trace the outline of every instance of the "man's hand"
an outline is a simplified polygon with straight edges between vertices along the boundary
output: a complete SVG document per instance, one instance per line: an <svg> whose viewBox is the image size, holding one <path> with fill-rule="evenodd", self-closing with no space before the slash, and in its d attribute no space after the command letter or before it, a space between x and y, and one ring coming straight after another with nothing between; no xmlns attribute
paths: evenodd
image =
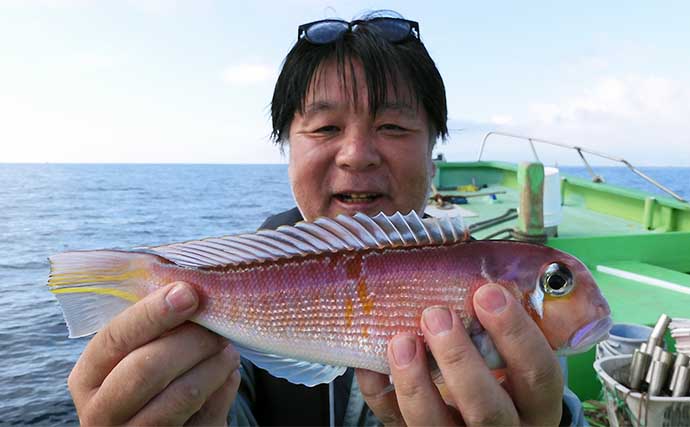
<svg viewBox="0 0 690 427"><path fill-rule="evenodd" d="M123 424L146 425L225 425L229 409L236 395L240 380L239 369L240 359L238 353L224 339L202 327L185 321L192 317L198 306L198 297L189 285L179 282L167 286L151 294L116 317L90 341L71 373L68 384L82 425L104 425Z"/></svg>
<svg viewBox="0 0 690 427"><path fill-rule="evenodd" d="M397 335L389 343L388 356L396 392L384 392L389 380L386 376L369 371L357 370L357 376L361 391L372 411L387 425L429 425L510 426L525 425L556 426L561 421L563 380L556 357L539 329L516 300L500 286L489 283L476 292L473 303L479 320L490 335L507 365L507 379L505 388L498 383L475 348L457 315L445 308L435 307L425 310L421 324L424 337L441 371L448 395L441 396L430 376L423 339L410 335Z"/></svg>

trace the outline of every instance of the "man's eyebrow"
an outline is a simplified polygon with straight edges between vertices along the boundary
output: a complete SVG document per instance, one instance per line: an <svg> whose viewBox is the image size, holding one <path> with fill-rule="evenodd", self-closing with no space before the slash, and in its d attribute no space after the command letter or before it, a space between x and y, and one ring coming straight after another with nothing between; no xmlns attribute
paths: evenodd
<svg viewBox="0 0 690 427"><path fill-rule="evenodd" d="M387 102L379 106L377 113L378 114L389 111L397 112L407 116L415 117L417 114L417 108L413 107L413 106L406 102Z"/></svg>
<svg viewBox="0 0 690 427"><path fill-rule="evenodd" d="M304 115L309 115L314 114L325 111L331 111L338 108L337 104L329 101L321 100L323 101L315 101L306 105L303 110Z"/></svg>

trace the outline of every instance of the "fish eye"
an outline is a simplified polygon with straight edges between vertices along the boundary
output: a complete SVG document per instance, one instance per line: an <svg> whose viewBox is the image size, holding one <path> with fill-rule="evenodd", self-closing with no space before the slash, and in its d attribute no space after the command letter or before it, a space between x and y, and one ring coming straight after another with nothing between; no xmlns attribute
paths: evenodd
<svg viewBox="0 0 690 427"><path fill-rule="evenodd" d="M574 284L572 274L568 268L561 264L557 263L550 263L544 271L540 280L540 286L544 293L553 296L564 296L571 292L574 287Z"/></svg>

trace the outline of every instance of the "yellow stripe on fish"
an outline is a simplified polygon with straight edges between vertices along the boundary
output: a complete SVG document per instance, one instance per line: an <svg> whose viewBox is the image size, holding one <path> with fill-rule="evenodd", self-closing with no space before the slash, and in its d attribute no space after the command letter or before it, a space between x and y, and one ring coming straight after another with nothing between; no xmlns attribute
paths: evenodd
<svg viewBox="0 0 690 427"><path fill-rule="evenodd" d="M80 293L91 293L103 295L108 295L117 297L134 303L140 300L138 296L129 292L123 291L118 289L108 288L84 287L77 288L54 289L50 291L55 294Z"/></svg>

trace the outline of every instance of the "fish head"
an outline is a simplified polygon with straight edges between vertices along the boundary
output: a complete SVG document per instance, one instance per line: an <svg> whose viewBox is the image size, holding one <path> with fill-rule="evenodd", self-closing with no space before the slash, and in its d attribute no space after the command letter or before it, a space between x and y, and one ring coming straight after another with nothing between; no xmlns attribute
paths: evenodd
<svg viewBox="0 0 690 427"><path fill-rule="evenodd" d="M517 285L524 298L524 304L554 350L560 355L575 354L585 352L598 342L606 338L612 325L610 309L593 276L584 264L574 256L550 247L534 245L526 245L512 264L511 278Z"/></svg>

